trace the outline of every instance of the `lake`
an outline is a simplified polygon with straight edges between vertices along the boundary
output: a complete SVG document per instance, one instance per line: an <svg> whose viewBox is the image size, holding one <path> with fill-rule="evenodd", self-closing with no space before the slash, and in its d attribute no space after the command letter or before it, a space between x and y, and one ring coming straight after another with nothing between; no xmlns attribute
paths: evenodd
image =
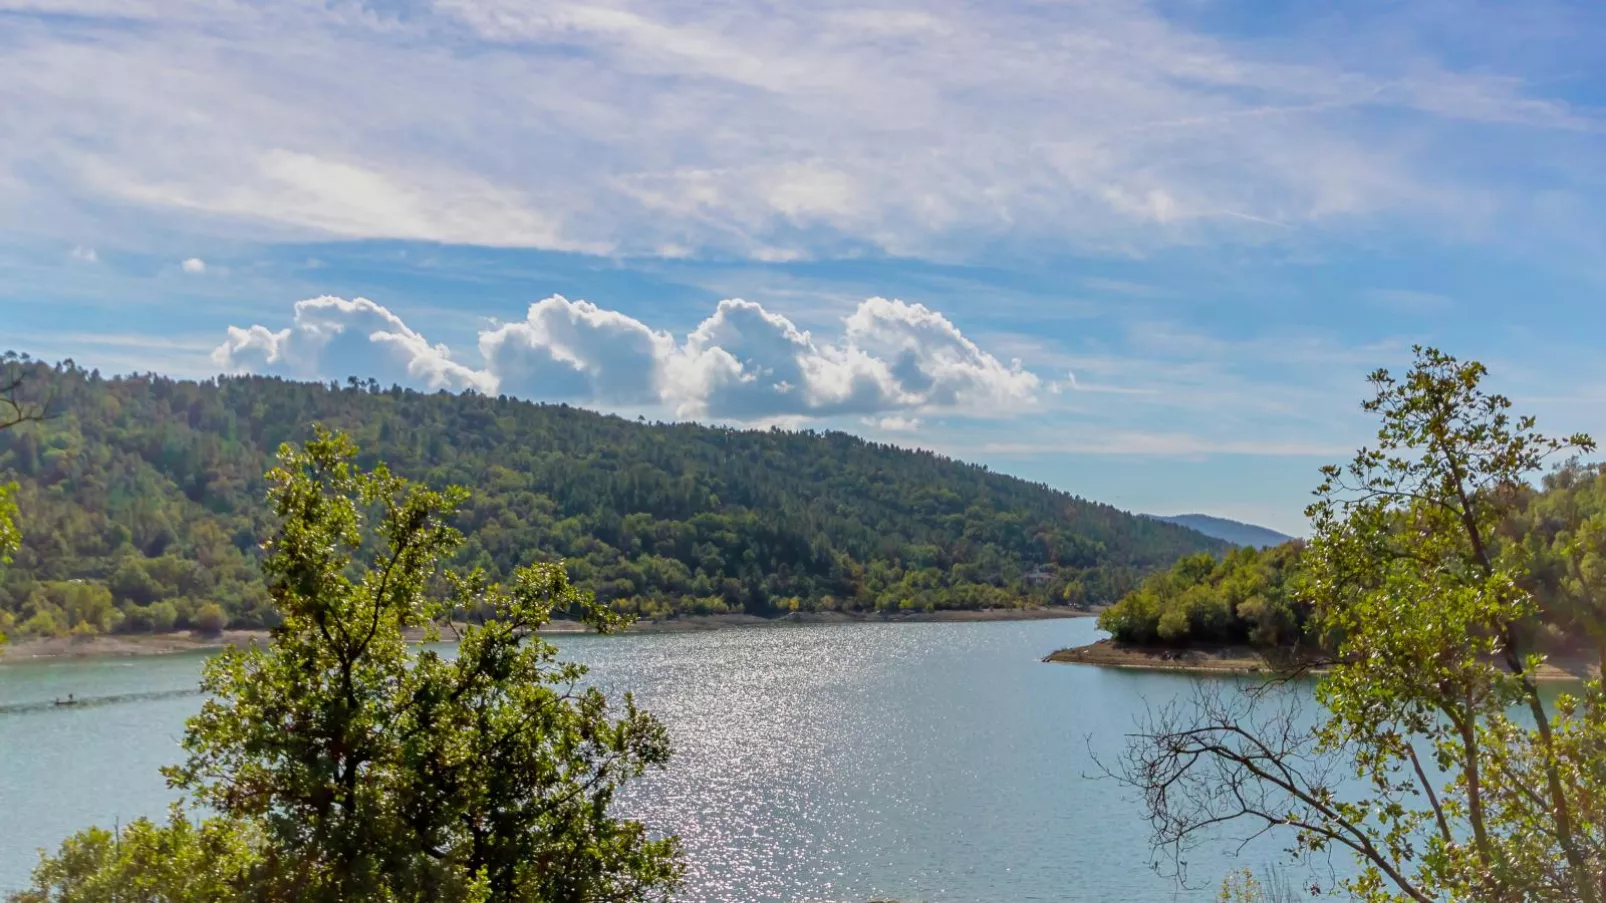
<svg viewBox="0 0 1606 903"><path fill-rule="evenodd" d="M1275 861L1280 842L1262 843L1234 859L1227 848L1194 852L1189 866L1200 887L1183 888L1151 871L1147 825L1138 802L1112 781L1094 779L1089 749L1114 752L1147 701L1162 702L1187 689L1189 676L1039 662L1048 652L1097 638L1091 618L1020 622L793 625L679 633L557 636L564 657L591 665L596 683L611 692L631 691L669 726L677 751L668 771L645 778L622 802L624 812L683 839L689 862L686 901L953 901L1207 901L1227 870ZM155 769L179 759L183 720L197 709L201 654L0 664L0 891L23 885L41 846L53 846L75 828L161 814L172 797ZM66 709L51 702L70 693L91 703Z"/></svg>

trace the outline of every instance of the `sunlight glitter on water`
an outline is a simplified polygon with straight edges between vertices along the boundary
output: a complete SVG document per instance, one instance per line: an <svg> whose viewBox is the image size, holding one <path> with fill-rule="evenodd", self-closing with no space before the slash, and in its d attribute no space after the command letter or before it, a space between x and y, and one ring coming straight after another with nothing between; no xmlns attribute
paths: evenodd
<svg viewBox="0 0 1606 903"><path fill-rule="evenodd" d="M1187 686L1187 677L1040 663L1044 653L1094 638L1090 619L1030 622L802 625L611 637L559 635L563 657L592 665L592 680L613 694L632 689L640 703L666 721L676 748L670 767L626 791L620 807L656 831L679 834L688 856L686 903L903 900L966 903L1044 900L1127 901L1212 900L1211 886L1183 890L1148 870L1147 828L1137 804L1108 781L1090 780L1089 746L1112 750L1147 701L1162 701ZM73 828L160 813L170 797L155 768L178 759L183 720L200 704L194 688L200 657L0 665L0 890L24 883L38 846L53 845ZM1244 861L1199 851L1192 867L1207 886L1231 868L1270 861L1276 843ZM150 695L112 705L55 708L47 702L70 691L81 697Z"/></svg>

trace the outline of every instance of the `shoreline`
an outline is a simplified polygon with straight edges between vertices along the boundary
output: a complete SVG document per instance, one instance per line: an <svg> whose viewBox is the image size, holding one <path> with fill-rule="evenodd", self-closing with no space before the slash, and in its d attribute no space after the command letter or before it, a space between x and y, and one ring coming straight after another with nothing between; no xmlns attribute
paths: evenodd
<svg viewBox="0 0 1606 903"><path fill-rule="evenodd" d="M1180 649L1121 645L1107 638L1087 645L1058 650L1043 658L1043 662L1056 663L1089 664L1104 667L1202 674L1208 673L1227 674L1278 673L1279 668L1268 661L1265 656L1248 646L1232 646Z"/></svg>
<svg viewBox="0 0 1606 903"><path fill-rule="evenodd" d="M270 633L264 629L235 629L207 637L190 630L156 634L125 634L17 639L0 648L0 664L66 659L141 656L203 652L267 641ZM673 618L640 620L627 627L626 633L666 633L796 624L970 622L1040 620L1094 616L1094 612L1058 607L1054 608L954 610L883 615L872 612L796 612L772 618L737 613L702 615L685 615ZM557 619L537 633L558 636L593 632L579 621ZM409 639L418 640L423 632L409 630Z"/></svg>
<svg viewBox="0 0 1606 903"><path fill-rule="evenodd" d="M1086 664L1119 669L1159 671L1193 674L1277 675L1289 673L1301 663L1289 660L1274 661L1252 647L1239 645L1176 649L1121 645L1108 638L1083 646L1058 650L1043 658L1046 663ZM1553 657L1542 664L1534 676L1536 680L1546 682L1576 682L1597 676L1594 664L1584 659ZM1304 669L1308 675L1318 676L1326 672L1326 668L1307 665Z"/></svg>

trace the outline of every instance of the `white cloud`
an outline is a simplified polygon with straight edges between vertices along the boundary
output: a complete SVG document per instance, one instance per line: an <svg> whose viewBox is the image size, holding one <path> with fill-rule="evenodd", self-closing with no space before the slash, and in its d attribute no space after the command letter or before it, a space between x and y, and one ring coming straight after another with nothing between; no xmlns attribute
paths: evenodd
<svg viewBox="0 0 1606 903"><path fill-rule="evenodd" d="M761 305L739 299L721 300L714 314L693 331L666 368L666 395L682 416L706 416L742 420L789 415L829 416L916 407L919 400L902 392L884 363L865 356L846 342L822 346L784 316L767 311Z"/></svg>
<svg viewBox="0 0 1606 903"><path fill-rule="evenodd" d="M482 246L528 246L557 250L608 253L612 246L599 242L572 242L563 238L556 226L509 186L492 184L474 175L418 169L391 174L365 164L272 147L252 157L241 157L199 172L136 173L99 159L83 159L81 171L87 181L108 195L157 207L201 212L341 238L443 239Z"/></svg>
<svg viewBox="0 0 1606 903"><path fill-rule="evenodd" d="M853 415L873 418L888 430L917 428L919 412L946 411L989 417L1018 413L1037 404L1040 379L1017 364L1005 365L970 341L947 318L918 304L870 297L845 319L838 339L822 343L784 317L748 300L728 299L681 340L620 312L555 295L530 306L524 320L492 326L479 333L480 369L454 361L447 347L430 344L391 311L367 299L315 298L296 303L291 326L275 331L266 326L232 327L212 358L225 371L275 373L308 379L366 377L428 388L475 389L541 400L566 400L610 407L657 408L679 417L771 423Z"/></svg>
<svg viewBox="0 0 1606 903"><path fill-rule="evenodd" d="M339 379L347 376L374 377L383 385L398 383L430 389L489 389L492 383L485 374L454 362L445 346L430 344L388 309L364 298L348 300L328 295L295 303L291 326L274 332L263 326L229 327L226 340L213 353L213 361L226 372L272 373L303 379Z"/></svg>
<svg viewBox="0 0 1606 903"><path fill-rule="evenodd" d="M70 252L70 257L75 260L87 263L99 263L98 253L92 247L76 246Z"/></svg>
<svg viewBox="0 0 1606 903"><path fill-rule="evenodd" d="M744 420L772 416L797 415L818 406L806 369L821 356L808 333L800 331L786 317L771 313L755 303L737 299L722 300L714 313L694 330L666 365L666 395L677 404L677 413L683 416L706 416Z"/></svg>
<svg viewBox="0 0 1606 903"><path fill-rule="evenodd" d="M942 315L921 305L871 297L846 320L848 345L858 354L887 362L892 376L903 390L916 396L921 406L1014 410L1031 401L1040 386L1040 380L1014 360L1007 366L975 345Z"/></svg>
<svg viewBox="0 0 1606 903"><path fill-rule="evenodd" d="M884 417L874 418L863 418L860 422L866 426L889 432L914 432L920 430L923 421L917 417L908 417L901 415L889 415Z"/></svg>
<svg viewBox="0 0 1606 903"><path fill-rule="evenodd" d="M524 321L502 325L479 334L479 349L499 391L528 398L576 400L625 405L657 404L661 396L660 373L664 363L674 352L674 340L619 312L606 310L586 301L572 302L558 295L531 305Z"/></svg>
<svg viewBox="0 0 1606 903"><path fill-rule="evenodd" d="M669 365L666 394L682 415L740 419L782 415L836 416L891 411L953 410L995 414L1014 413L1031 406L1036 400L1039 378L1016 365L1006 366L964 337L945 317L920 305L876 297L865 300L844 321L844 332L836 343L820 343L783 316L766 311L761 305L737 299L722 301L714 314L693 331Z"/></svg>
<svg viewBox="0 0 1606 903"><path fill-rule="evenodd" d="M190 257L181 262L181 268L184 273L191 274L200 274L206 272L207 267L205 262L201 258Z"/></svg>
<svg viewBox="0 0 1606 903"><path fill-rule="evenodd" d="M1385 22L1345 44L1288 34L1228 37L1201 32L1139 0L1062 4L923 5L919 10L836 0L791 5L499 0L439 0L390 14L359 3L0 1L11 12L0 58L0 98L11 140L0 146L0 229L63 230L132 204L142 222L164 216L162 233L228 230L258 239L385 238L627 254L710 254L780 261L868 248L900 255L963 258L1003 237L1122 252L1206 240L1298 240L1300 229L1402 217L1435 230L1496 232L1515 210L1540 217L1528 175L1588 192L1598 115L1558 100L1559 83L1486 64L1452 68L1430 49L1431 15Z"/></svg>

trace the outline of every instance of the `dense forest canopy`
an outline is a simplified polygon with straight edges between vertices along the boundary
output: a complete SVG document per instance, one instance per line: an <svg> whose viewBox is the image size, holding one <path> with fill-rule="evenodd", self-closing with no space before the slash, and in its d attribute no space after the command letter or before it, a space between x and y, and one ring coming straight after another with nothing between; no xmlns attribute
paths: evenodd
<svg viewBox="0 0 1606 903"><path fill-rule="evenodd" d="M1100 625L1119 641L1140 645L1185 646L1195 644L1245 643L1266 648L1318 642L1304 630L1311 613L1298 588L1303 542L1297 540L1262 551L1242 548L1218 559L1208 554L1191 555L1149 578L1100 615ZM1606 636L1595 636L1601 615L1606 614L1606 465L1571 462L1546 475L1539 487L1517 487L1516 514L1502 522L1495 538L1501 554L1523 556L1526 587L1539 604L1545 648L1556 649L1577 646L1606 648Z"/></svg>
<svg viewBox="0 0 1606 903"><path fill-rule="evenodd" d="M735 430L687 424L647 424L570 407L475 395L427 394L350 379L344 386L248 376L195 382L148 376L105 378L71 365L24 364L28 387L51 400L57 416L0 433L0 482L16 480L22 545L0 577L0 622L28 635L270 624L275 619L259 573L260 541L272 531L264 505L264 472L281 442L306 440L315 422L348 432L360 446L364 465L382 460L400 474L436 486L461 483L475 492L457 522L467 537L455 563L504 576L523 563L563 559L574 583L618 611L641 614L969 608L1111 602L1181 555L1224 550L1224 544L1188 530L946 458L834 433Z"/></svg>

